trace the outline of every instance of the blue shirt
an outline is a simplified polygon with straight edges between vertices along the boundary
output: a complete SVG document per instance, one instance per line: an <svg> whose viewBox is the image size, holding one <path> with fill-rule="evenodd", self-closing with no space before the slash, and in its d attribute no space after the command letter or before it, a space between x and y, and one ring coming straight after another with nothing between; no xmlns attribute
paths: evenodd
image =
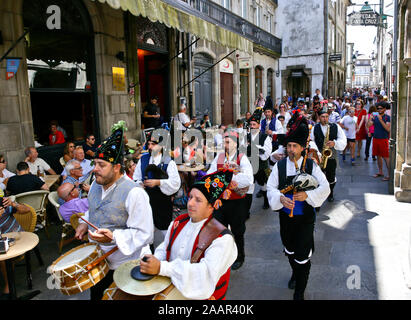
<svg viewBox="0 0 411 320"><path fill-rule="evenodd" d="M379 117L374 116L373 120L374 126L374 135L373 137L377 139L389 139L389 132L385 130L380 121L378 118ZM390 116L389 116L385 114L382 117L383 122L386 123L390 123Z"/></svg>
<svg viewBox="0 0 411 320"><path fill-rule="evenodd" d="M81 183L85 181L89 176L94 168L95 167L91 165L91 161L86 159L85 159L81 162L80 163L83 170L82 171L83 175L79 178L79 182ZM68 174L65 169L64 169L62 173L60 174L63 176L68 176Z"/></svg>

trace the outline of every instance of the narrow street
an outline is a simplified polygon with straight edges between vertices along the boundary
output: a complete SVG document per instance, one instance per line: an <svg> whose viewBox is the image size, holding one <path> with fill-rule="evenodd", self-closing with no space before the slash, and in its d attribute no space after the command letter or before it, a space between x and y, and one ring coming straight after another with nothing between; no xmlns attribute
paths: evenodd
<svg viewBox="0 0 411 320"><path fill-rule="evenodd" d="M343 162L340 156L340 166L338 170L338 181L335 191L335 201L331 204L326 202L318 215L315 236L315 251L312 258L312 266L306 293L306 300L362 300L393 299L411 300L410 277L409 252L410 248L411 204L396 202L393 196L388 195L387 183L372 177L376 170L377 164L370 159L366 162L362 159L357 159L357 166L352 167L349 161ZM246 242L246 259L244 265L238 270L231 273L230 284L226 300L291 300L293 291L288 289L287 285L291 272L287 259L284 255L279 232L278 214L269 210L261 210L263 199L254 198L251 218L247 221ZM34 300L89 300L89 291L71 296L65 296L55 289L49 289L53 284L46 268L59 256L56 235L48 240L44 233L40 232L40 251L46 266L41 267L33 254L31 260L33 275L33 289L42 291ZM28 292L25 279L25 267L16 267L17 289L19 296ZM356 283L352 278L353 272L359 270L360 276ZM63 253L80 243L75 242L63 248ZM52 224L51 230L58 228ZM57 235L58 231L49 233Z"/></svg>
<svg viewBox="0 0 411 320"><path fill-rule="evenodd" d="M411 299L411 289L406 286L409 269L409 258L411 222L411 204L396 202L394 197L388 194L388 183L372 177L377 171L377 163L369 159L367 163L363 159L357 159L357 166L352 167L349 161L343 162L340 155L340 166L337 171L337 184L334 192L335 200L332 204L325 202L318 215L315 234L315 251L312 257L312 265L305 298L311 300L335 299L342 300ZM246 259L243 267L236 271L232 272L227 299L262 299L271 300L292 299L293 291L287 288L287 283L291 275L291 270L287 259L282 252L283 248L280 239L278 214L269 210L262 210L263 199L254 198L251 218L247 221L246 242ZM360 286L349 289L353 270L360 270Z"/></svg>

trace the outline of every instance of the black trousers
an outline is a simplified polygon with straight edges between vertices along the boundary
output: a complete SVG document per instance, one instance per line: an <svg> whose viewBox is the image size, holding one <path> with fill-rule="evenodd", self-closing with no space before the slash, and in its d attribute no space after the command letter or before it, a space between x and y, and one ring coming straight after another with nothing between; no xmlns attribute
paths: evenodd
<svg viewBox="0 0 411 320"><path fill-rule="evenodd" d="M369 153L370 148L373 136L373 133L370 138L367 134L366 140L365 153L366 157L369 157L370 154Z"/></svg>
<svg viewBox="0 0 411 320"><path fill-rule="evenodd" d="M105 277L101 280L94 286L90 288L90 300L95 301L100 300L103 298L104 292L113 282L113 278L114 270L109 270L109 271Z"/></svg>
<svg viewBox="0 0 411 320"><path fill-rule="evenodd" d="M238 251L238 255L237 260L244 260L245 255L244 246L244 234L246 230L246 226L245 223L248 212L247 209L247 201L246 197L241 199L233 200L222 200L222 206L218 210L214 211L213 216L226 227L230 226L237 246Z"/></svg>
<svg viewBox="0 0 411 320"><path fill-rule="evenodd" d="M325 168L324 172L329 183L334 183L335 181L336 173L337 163L336 159L328 159L326 168Z"/></svg>

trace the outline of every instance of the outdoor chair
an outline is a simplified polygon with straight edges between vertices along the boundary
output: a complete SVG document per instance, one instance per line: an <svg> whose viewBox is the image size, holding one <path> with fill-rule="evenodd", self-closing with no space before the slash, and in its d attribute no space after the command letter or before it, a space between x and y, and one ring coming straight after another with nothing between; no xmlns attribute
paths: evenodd
<svg viewBox="0 0 411 320"><path fill-rule="evenodd" d="M35 191L32 191L18 194L14 196L16 202L20 203L24 203L29 205L33 207L36 212L37 216L37 220L36 227L34 231L44 228L47 237L49 238L49 235L47 227L48 226L47 219L46 205L46 201L47 195L51 192L44 190L39 190Z"/></svg>

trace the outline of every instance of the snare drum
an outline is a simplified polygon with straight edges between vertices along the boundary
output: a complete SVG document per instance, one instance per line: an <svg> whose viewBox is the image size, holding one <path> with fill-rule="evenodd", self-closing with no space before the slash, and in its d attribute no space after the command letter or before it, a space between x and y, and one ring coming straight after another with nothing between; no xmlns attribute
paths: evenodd
<svg viewBox="0 0 411 320"><path fill-rule="evenodd" d="M142 296L138 296L129 294L125 292L118 288L114 281L104 292L104 294L102 300L152 300L153 296L154 295Z"/></svg>
<svg viewBox="0 0 411 320"><path fill-rule="evenodd" d="M50 268L51 273L59 287L61 292L66 295L73 295L85 291L96 284L105 277L109 270L108 264L106 260L103 260L89 271L86 270L86 266L94 261L103 255L102 251L98 245L94 243L87 243L74 248L61 256L61 257L54 261Z"/></svg>
<svg viewBox="0 0 411 320"><path fill-rule="evenodd" d="M181 292L172 284L165 289L159 293L155 294L153 298L153 300L189 300L181 294Z"/></svg>

